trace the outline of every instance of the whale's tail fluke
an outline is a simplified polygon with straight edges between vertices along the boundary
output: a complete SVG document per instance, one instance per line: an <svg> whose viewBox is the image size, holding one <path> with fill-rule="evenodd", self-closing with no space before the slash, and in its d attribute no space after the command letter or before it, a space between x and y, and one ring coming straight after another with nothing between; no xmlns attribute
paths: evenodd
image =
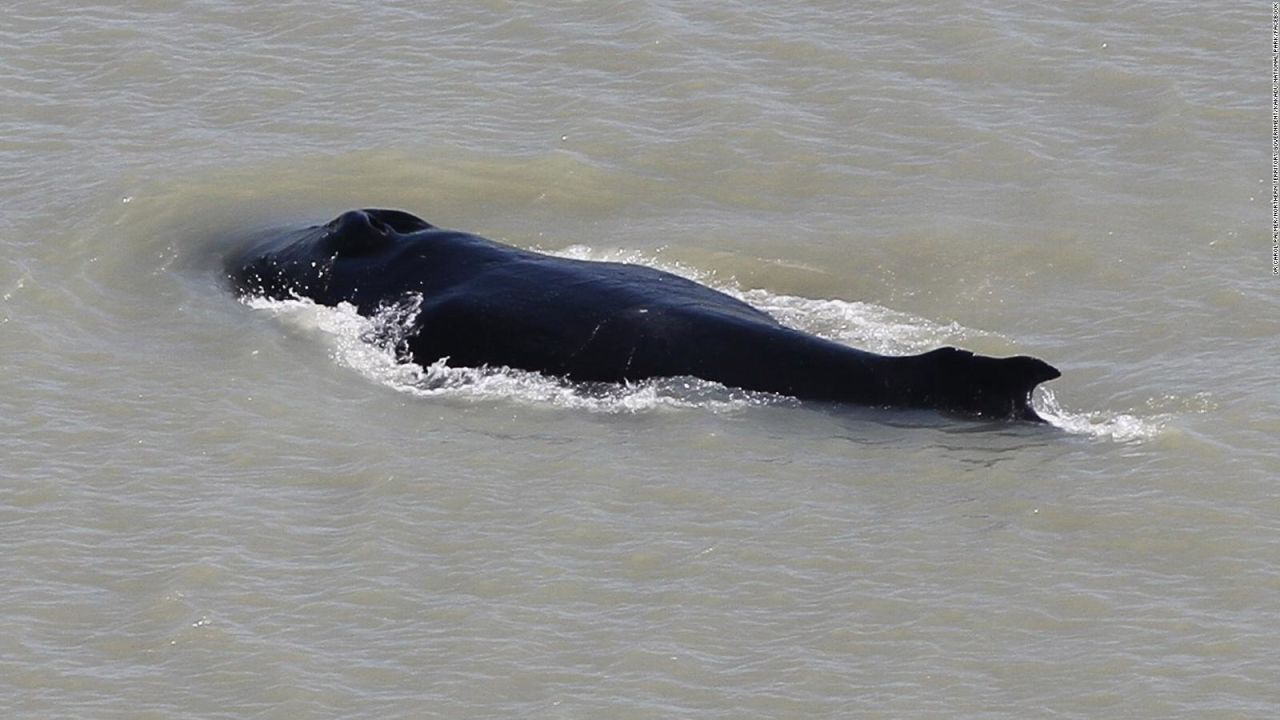
<svg viewBox="0 0 1280 720"><path fill-rule="evenodd" d="M1044 422L1031 406L1031 393L1041 383L1060 377L1061 373L1051 365L1034 357L1024 356L997 358L979 355L953 347L944 347L916 357L924 362L927 392L926 405L970 415Z"/></svg>

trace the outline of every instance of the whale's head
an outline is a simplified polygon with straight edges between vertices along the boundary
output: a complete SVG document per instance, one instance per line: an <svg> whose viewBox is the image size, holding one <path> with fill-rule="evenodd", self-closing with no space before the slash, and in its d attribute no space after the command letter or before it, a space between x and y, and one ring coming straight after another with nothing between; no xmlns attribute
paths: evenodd
<svg viewBox="0 0 1280 720"><path fill-rule="evenodd" d="M279 300L305 298L329 305L352 300L358 277L373 270L398 248L411 241L414 234L435 228L416 216L398 210L364 209L346 212L328 223L291 231L275 232L248 242L228 258L225 265L228 279L238 294Z"/></svg>

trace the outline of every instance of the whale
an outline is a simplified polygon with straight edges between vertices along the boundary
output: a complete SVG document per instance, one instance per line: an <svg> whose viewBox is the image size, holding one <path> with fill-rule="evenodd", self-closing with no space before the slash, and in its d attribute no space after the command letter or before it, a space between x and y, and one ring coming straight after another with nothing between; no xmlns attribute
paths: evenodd
<svg viewBox="0 0 1280 720"><path fill-rule="evenodd" d="M425 367L442 360L454 367L516 368L581 382L627 383L656 378L693 377L730 387L817 402L880 408L924 409L977 418L1043 422L1030 403L1035 386L1060 376L1058 369L1032 356L990 357L948 345L914 355L882 355L823 338L783 324L763 311L722 292L677 275L641 265L557 257L500 243L471 233L441 228L407 212L387 208L346 211L328 223L270 231L226 253L226 278L236 295L276 300L307 299L327 307L347 303L367 317L396 306L414 308L398 346L402 359Z"/></svg>

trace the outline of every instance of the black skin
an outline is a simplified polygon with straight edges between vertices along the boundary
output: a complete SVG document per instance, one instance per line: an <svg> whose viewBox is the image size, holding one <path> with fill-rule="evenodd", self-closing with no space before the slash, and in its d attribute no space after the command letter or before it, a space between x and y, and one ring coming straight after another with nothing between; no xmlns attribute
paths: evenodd
<svg viewBox="0 0 1280 720"><path fill-rule="evenodd" d="M403 211L367 209L348 212L325 225L285 232L243 248L227 260L228 277L238 294L276 299L307 298L326 306L348 301L365 316L420 295L421 306L406 336L407 355L423 367L444 358L454 367L505 366L587 381L623 382L658 377L693 376L729 386L814 400L868 406L934 409L978 417L1040 421L1029 403L1035 385L1061 376L1057 369L1033 357L991 358L948 346L915 356L884 356L842 345L782 325L768 315L723 293L669 273L642 266L558 258L508 246L468 233L441 229Z"/></svg>

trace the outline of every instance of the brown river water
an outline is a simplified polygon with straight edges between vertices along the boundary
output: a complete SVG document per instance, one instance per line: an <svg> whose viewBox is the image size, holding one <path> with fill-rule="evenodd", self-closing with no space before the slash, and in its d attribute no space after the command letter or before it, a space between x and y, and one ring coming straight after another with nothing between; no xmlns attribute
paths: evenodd
<svg viewBox="0 0 1280 720"><path fill-rule="evenodd" d="M1267 4L1143 2L696 2L681 0L432 3L180 1L51 3L13 0L0 13L0 711L5 718L1268 718L1280 715L1280 308L1269 234ZM807 331L885 353L911 353L950 343L990 354L1036 354L1064 371L1035 398L1050 427L970 421L928 413L821 407L684 380L585 388L527 372L405 366L367 342L370 319L305 303L242 303L227 292L220 265L232 238L269 225L322 222L351 207L400 207L438 224L565 256L635 262L668 269L734 294Z"/></svg>

